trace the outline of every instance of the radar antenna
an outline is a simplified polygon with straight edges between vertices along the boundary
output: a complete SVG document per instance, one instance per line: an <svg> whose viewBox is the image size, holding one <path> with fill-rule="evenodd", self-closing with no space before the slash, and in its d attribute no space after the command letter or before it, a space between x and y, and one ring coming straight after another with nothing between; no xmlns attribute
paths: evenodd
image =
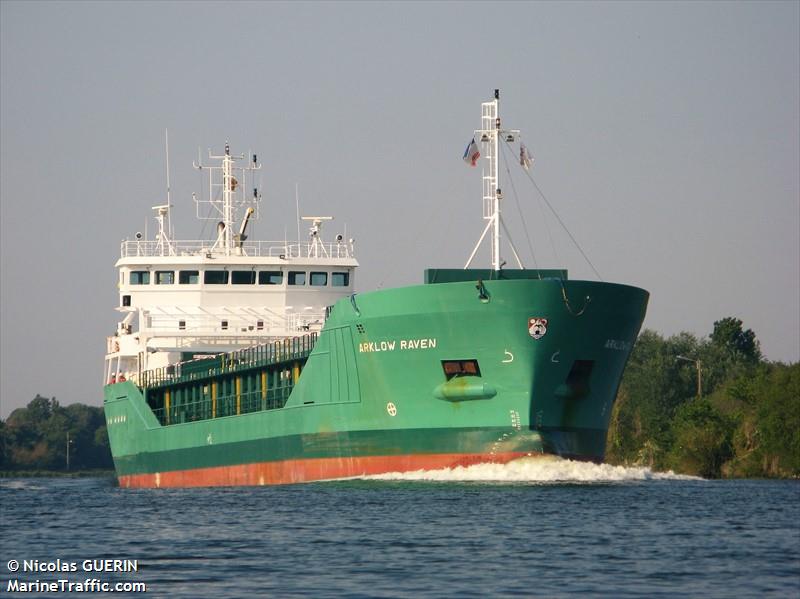
<svg viewBox="0 0 800 599"><path fill-rule="evenodd" d="M333 217L329 216L305 216L301 218L303 220L312 222L312 225L309 229L309 234L311 241L309 248L309 257L330 257L327 250L323 244L321 234L323 222L333 220Z"/></svg>
<svg viewBox="0 0 800 599"><path fill-rule="evenodd" d="M175 255L175 250L169 234L169 217L171 204L165 204L163 205L153 206L152 209L156 211L156 220L158 224L158 232L156 242L156 250L160 256L171 255Z"/></svg>

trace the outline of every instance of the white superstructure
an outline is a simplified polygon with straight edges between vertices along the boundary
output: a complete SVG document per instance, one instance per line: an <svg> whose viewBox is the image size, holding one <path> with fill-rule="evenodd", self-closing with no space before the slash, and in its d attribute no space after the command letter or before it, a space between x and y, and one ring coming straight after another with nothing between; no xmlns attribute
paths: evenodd
<svg viewBox="0 0 800 599"><path fill-rule="evenodd" d="M260 168L254 154L248 166L237 166L244 156L232 156L226 143L224 155L209 157L220 164L216 166L194 165L209 173L208 200L195 198L200 216L201 207L207 207L214 220L218 220L215 239L183 241L171 239L169 218L170 203L155 207L158 232L155 239L147 240L138 232L135 239L121 242L121 258L117 261L119 297L118 311L124 315L107 344L105 380L135 379L145 370L161 367L198 356L229 351L320 330L326 317L326 309L339 299L353 294L355 269L359 265L353 254L353 242L337 234L334 241L323 240L321 227L333 217L303 217L311 224L308 241L248 241L246 231L249 220L258 216L260 197L256 188L248 198L247 175Z"/></svg>

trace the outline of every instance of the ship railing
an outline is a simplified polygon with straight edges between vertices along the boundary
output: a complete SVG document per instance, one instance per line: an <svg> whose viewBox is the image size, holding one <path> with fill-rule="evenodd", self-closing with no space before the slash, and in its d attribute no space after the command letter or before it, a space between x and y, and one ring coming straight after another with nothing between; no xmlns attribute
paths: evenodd
<svg viewBox="0 0 800 599"><path fill-rule="evenodd" d="M294 386L291 381L287 381L284 385L271 388L264 393L259 389L243 393L222 395L213 399L209 397L202 398L166 408L152 409L153 413L162 426L185 423L283 408L286 404Z"/></svg>
<svg viewBox="0 0 800 599"><path fill-rule="evenodd" d="M239 371L307 358L315 346L318 336L317 332L300 336L287 338L271 343L261 344L227 353L180 362L159 368L143 371L139 381L139 387L148 388L206 379L226 373Z"/></svg>
<svg viewBox="0 0 800 599"><path fill-rule="evenodd" d="M191 314L183 312L154 312L149 310L146 314L146 326L141 329L148 334L160 334L177 332L184 336L192 334L239 335L243 333L256 336L264 336L291 335L291 331L313 330L315 326L321 327L326 316L324 311L305 311L301 313L292 313L282 316L272 314L268 311L246 311L240 314L230 309L226 311L209 311L205 314Z"/></svg>
<svg viewBox="0 0 800 599"><path fill-rule="evenodd" d="M278 338L286 338L291 337L290 331L281 331L279 335L277 331L270 331L269 334L261 335L239 333L229 334L217 334L171 335L166 332L151 336L151 339L158 339L160 347L167 348L167 351L179 351L187 353L197 354L200 345L205 353L213 353L215 348L220 348L214 355L224 354L232 345L252 347L258 344L263 344L271 342Z"/></svg>
<svg viewBox="0 0 800 599"><path fill-rule="evenodd" d="M236 256L314 259L314 258L339 259L354 259L354 249L352 243L343 241L335 242L324 242L317 240L313 242L259 241L247 241L231 251L230 255ZM178 240L167 243L154 240L122 240L121 245L121 257L150 257L227 255L224 248L215 248L212 241L204 240Z"/></svg>
<svg viewBox="0 0 800 599"><path fill-rule="evenodd" d="M287 318L277 318L264 315L225 313L202 315L181 313L169 314L157 314L150 312L147 319L147 325L144 330L151 333L178 332L185 334L195 333L199 334L222 333L250 333L262 335L267 334L273 330L287 330Z"/></svg>

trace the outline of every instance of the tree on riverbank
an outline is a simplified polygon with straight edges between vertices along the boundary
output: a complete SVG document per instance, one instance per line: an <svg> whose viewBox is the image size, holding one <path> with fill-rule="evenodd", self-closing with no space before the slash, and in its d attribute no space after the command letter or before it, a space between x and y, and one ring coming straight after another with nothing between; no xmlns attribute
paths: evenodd
<svg viewBox="0 0 800 599"><path fill-rule="evenodd" d="M102 408L77 403L61 407L55 398L48 398L37 395L27 406L13 411L5 422L0 421L0 470L8 471L21 470L66 470L68 439L70 470L103 469L113 468Z"/></svg>
<svg viewBox="0 0 800 599"><path fill-rule="evenodd" d="M744 330L740 319L725 318L716 322L710 338L700 340L686 332L665 339L649 329L642 332L630 358L612 414L607 443L607 461L617 464L641 465L710 477L764 477L800 475L800 363L789 365L764 361L755 334L751 329Z"/></svg>

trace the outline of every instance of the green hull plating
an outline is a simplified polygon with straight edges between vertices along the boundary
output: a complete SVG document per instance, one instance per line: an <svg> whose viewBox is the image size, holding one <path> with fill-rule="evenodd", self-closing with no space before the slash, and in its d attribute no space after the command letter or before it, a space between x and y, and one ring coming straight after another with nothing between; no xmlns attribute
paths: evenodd
<svg viewBox="0 0 800 599"><path fill-rule="evenodd" d="M458 464L458 456L470 456L468 462L546 453L602 461L611 410L625 365L644 317L649 293L637 288L614 284L539 278L535 271L502 271L508 278L491 281L489 271L427 271L428 284L356 295L335 305L310 354L303 357L301 372L281 401L268 401L269 372L259 375L258 365L231 378L236 400L224 411L214 396L203 412L163 398L180 398L187 381L161 382L157 389L125 382L105 387L105 408L113 457L121 483L133 486L184 484L252 484L347 476L425 464ZM333 467L265 477L263 470L254 478L231 478L232 469L260 464L319 465L329 460ZM213 373L191 382L198 389L215 389L222 377ZM206 472L203 477L169 479L166 473ZM246 397L262 397L251 409L243 409ZM450 456L426 463L424 456ZM159 408L167 408L168 416L159 417Z"/></svg>

